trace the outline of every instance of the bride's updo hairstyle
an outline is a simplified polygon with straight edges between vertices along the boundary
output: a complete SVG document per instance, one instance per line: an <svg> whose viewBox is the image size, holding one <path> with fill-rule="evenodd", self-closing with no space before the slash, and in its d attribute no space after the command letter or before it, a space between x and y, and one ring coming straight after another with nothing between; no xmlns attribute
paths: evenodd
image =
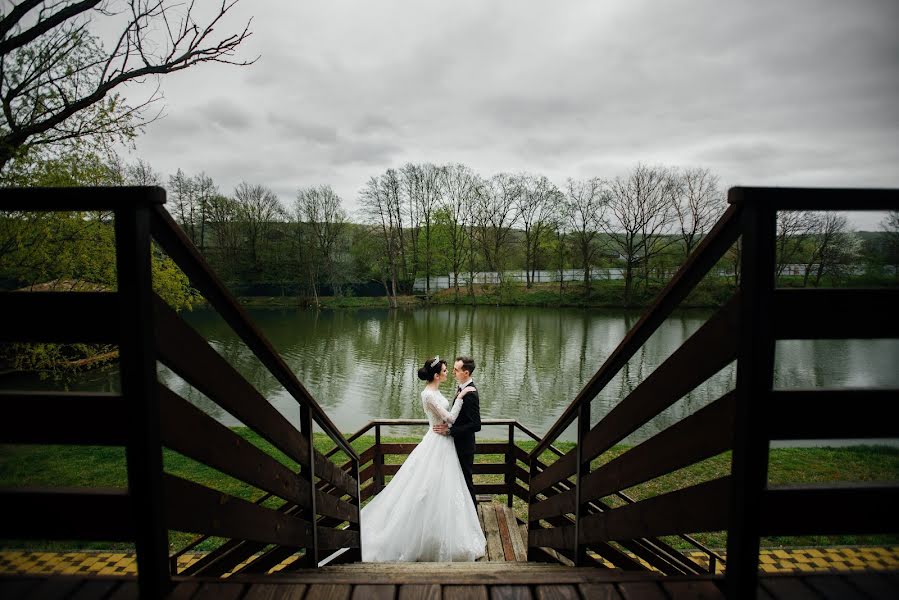
<svg viewBox="0 0 899 600"><path fill-rule="evenodd" d="M433 380L435 376L440 374L443 366L447 362L437 357L433 357L426 360L423 366L419 369L417 374L419 379L429 382Z"/></svg>

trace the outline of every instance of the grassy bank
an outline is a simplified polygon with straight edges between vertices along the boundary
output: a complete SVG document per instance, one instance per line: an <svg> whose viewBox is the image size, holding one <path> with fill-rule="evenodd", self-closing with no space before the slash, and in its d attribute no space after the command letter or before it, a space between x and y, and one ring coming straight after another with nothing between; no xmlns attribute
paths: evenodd
<svg viewBox="0 0 899 600"><path fill-rule="evenodd" d="M429 305L471 305L597 308L627 308L624 303L624 283L620 280L602 280L592 282L589 294L582 282L567 282L561 292L558 284L547 283L535 284L529 289L522 284L488 285L475 285L471 294L467 287L461 288L458 298L454 289L442 290L431 295L429 300L421 295L406 295L397 297L399 307L410 308ZM682 307L713 307L721 305L733 291L732 281L722 279L703 283L687 297ZM357 308L390 308L387 297L338 297L320 297L321 308L332 309ZM307 308L309 304L295 297L260 296L256 297L240 297L240 302L246 306L256 308ZM635 291L630 308L641 308L649 305L667 282L657 281Z"/></svg>
<svg viewBox="0 0 899 600"><path fill-rule="evenodd" d="M126 485L124 453L120 448L53 446L8 446L0 446L0 486L97 486L122 487ZM813 448L773 449L770 456L770 483L775 484L844 481L890 480L899 478L899 450L892 448L859 446L850 448ZM244 499L252 500L262 495L259 490L176 453L164 451L165 471L181 476ZM628 490L630 497L641 499L725 475L729 472L730 455L723 454L698 464ZM772 538L762 541L765 546L797 546L859 544L866 543L899 544L898 536L817 536ZM81 548L130 550L132 545L118 543L34 542L6 540L0 542L4 547L57 549ZM293 469L296 465L273 447L246 428L235 428L236 432ZM724 533L705 533L694 536L704 543L719 549L727 544ZM170 541L173 548L180 548L193 538L194 534L171 532ZM334 446L325 435L316 434L314 442L319 451L328 450ZM374 436L364 436L353 442L353 447L360 451L374 444ZM626 451L627 447L617 446L594 463L606 462ZM418 442L421 436L383 438L383 442ZM502 475L478 476L476 480L483 483L502 483ZM514 508L523 519L526 514L526 503L516 498ZM478 456L478 462L502 462L502 456ZM218 540L209 540L200 549L210 549L217 546ZM528 451L533 450L534 442L521 442L521 447ZM685 544L675 537L669 541L677 547L686 548ZM569 450L573 444L562 442L557 445L563 451ZM403 457L393 456L387 459L388 463L402 462ZM552 460L555 455L547 454L544 460Z"/></svg>

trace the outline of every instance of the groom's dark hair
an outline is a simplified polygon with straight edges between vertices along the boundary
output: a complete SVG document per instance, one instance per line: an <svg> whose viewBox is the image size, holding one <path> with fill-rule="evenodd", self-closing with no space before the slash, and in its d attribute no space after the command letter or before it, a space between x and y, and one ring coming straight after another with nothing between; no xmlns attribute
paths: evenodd
<svg viewBox="0 0 899 600"><path fill-rule="evenodd" d="M475 362L473 358L466 356L459 356L454 360L462 362L462 369L466 371L471 375L475 369Z"/></svg>

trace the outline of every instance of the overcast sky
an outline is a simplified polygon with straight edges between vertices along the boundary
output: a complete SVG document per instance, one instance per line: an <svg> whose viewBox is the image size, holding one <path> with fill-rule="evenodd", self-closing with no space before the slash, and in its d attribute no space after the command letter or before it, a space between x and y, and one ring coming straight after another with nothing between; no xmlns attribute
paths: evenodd
<svg viewBox="0 0 899 600"><path fill-rule="evenodd" d="M899 1L588 1L540 2L480 0L374 2L242 0L217 33L231 33L252 16L252 34L239 53L240 58L261 57L251 66L201 65L161 78L166 117L150 125L128 160L141 156L166 176L180 167L190 175L205 170L227 194L242 180L271 186L285 205L292 203L297 187L329 183L354 211L358 191L368 178L409 161L463 162L485 176L501 171L541 173L562 186L566 178L621 176L637 163L709 167L726 187L738 185L899 187ZM155 84L148 82L125 91L135 102L150 93ZM863 229L878 227L872 215L852 220Z"/></svg>

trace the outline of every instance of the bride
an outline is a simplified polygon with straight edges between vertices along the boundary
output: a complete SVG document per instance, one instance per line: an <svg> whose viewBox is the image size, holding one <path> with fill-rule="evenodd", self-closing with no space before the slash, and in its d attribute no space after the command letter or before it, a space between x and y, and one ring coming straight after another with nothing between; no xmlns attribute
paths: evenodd
<svg viewBox="0 0 899 600"><path fill-rule="evenodd" d="M448 411L449 403L439 390L439 385L447 379L447 363L438 356L427 360L418 372L418 377L427 382L421 393L422 406L429 422L429 427L422 440L411 453L388 485L361 510L362 561L367 562L416 561L448 562L453 561L473 561L485 554L486 541L455 450L453 438L435 433L431 428L442 421L452 425L461 409L467 389L462 391Z"/></svg>

